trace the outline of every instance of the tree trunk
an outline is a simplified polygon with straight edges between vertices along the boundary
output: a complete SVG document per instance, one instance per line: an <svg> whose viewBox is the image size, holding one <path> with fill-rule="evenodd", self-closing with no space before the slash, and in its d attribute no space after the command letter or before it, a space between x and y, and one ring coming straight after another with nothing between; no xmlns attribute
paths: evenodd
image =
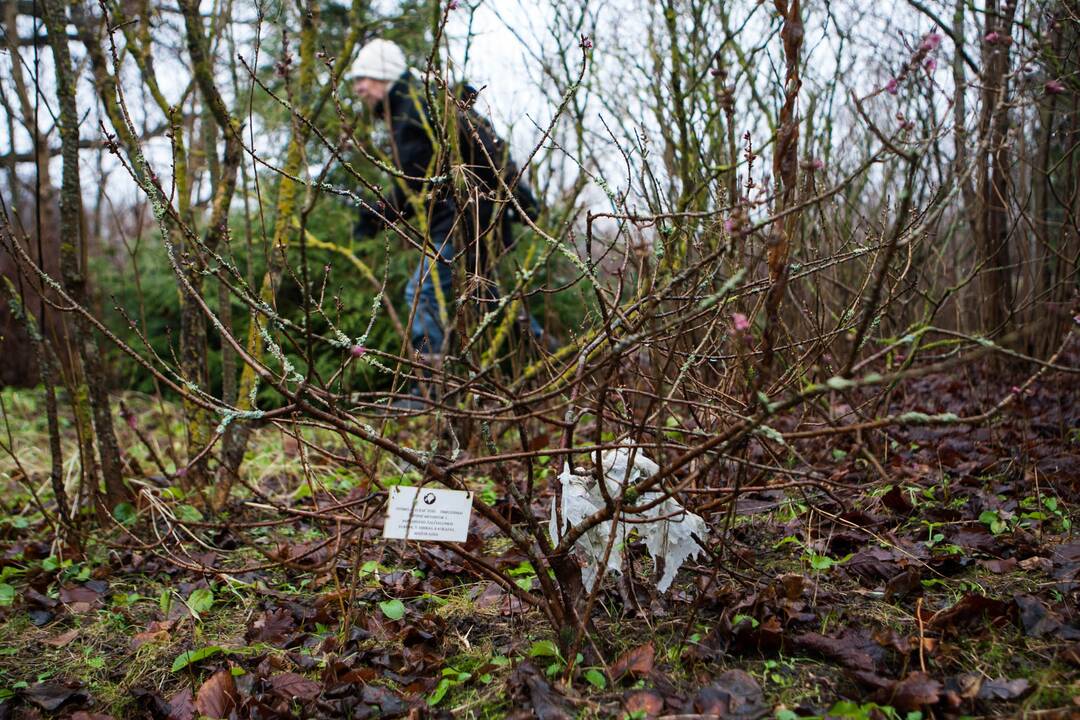
<svg viewBox="0 0 1080 720"><path fill-rule="evenodd" d="M63 5L57 0L46 0L43 7L49 42L54 58L63 164L60 200L61 272L65 287L75 301L84 307L89 307L86 283L87 250L83 236L81 189L79 174L79 143L78 120L72 66L66 35L67 18ZM83 316L77 314L74 319L74 341L84 374L82 386L75 391L80 397L84 390L89 400L104 483L104 510L109 511L130 495L123 482L119 447L113 427L106 379L101 356L92 328ZM96 496L97 487L91 489Z"/></svg>

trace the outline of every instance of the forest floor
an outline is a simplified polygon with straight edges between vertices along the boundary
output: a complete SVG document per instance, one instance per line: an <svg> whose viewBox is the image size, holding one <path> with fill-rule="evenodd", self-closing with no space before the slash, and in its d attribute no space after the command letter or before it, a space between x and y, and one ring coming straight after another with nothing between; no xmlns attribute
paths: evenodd
<svg viewBox="0 0 1080 720"><path fill-rule="evenodd" d="M378 540L378 527L334 556L335 525L313 516L253 526L242 523L280 518L272 503L307 510L366 494L367 482L351 469L311 458L320 485L306 482L295 439L270 427L258 430L244 472L251 489L236 494L226 527L198 526L204 514L171 490L169 509L197 529L179 544L145 507L123 509L115 528L90 534L82 557L60 557L31 490L48 506L48 461L43 402L38 392L4 390L4 445L14 451L0 459L0 718L433 717L645 718L674 716L887 718L1080 716L1080 546L1071 529L1080 518L1080 381L1075 374L1049 373L987 426L897 426L864 446L852 439L801 441L791 469L824 472L835 484L830 495L780 476L750 478L759 489L707 517L715 542L727 526L722 562L686 565L669 593L657 594L641 542L629 546L631 574L606 583L591 617L596 631L569 672L544 616L463 567L441 546ZM1000 371L969 367L907 381L893 397L893 411L978 413L993 405L1011 384ZM536 571L492 525L474 514L468 548L531 589ZM182 447L176 407L126 395L137 423L170 465L168 442ZM120 441L152 481L150 455L124 422ZM484 476L470 479L479 496L505 509L499 486ZM386 462L388 481L409 484L419 477ZM543 486L559 475L553 459L542 464ZM550 495L537 498L537 514L546 519ZM65 472L78 473L69 443ZM158 532L163 544L134 547ZM423 432L403 422L394 432Z"/></svg>

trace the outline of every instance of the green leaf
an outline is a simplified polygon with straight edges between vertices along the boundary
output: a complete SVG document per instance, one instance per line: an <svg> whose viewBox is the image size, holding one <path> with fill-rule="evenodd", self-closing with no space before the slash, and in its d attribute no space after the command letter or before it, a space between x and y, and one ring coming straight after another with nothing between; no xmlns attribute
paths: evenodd
<svg viewBox="0 0 1080 720"><path fill-rule="evenodd" d="M535 569L529 561L523 561L515 567L509 570L508 574L513 577L522 576L534 576L536 573Z"/></svg>
<svg viewBox="0 0 1080 720"><path fill-rule="evenodd" d="M529 657L560 657L559 651L555 644L549 640L540 640L532 644L528 652Z"/></svg>
<svg viewBox="0 0 1080 720"><path fill-rule="evenodd" d="M128 526L135 524L137 514L133 505L129 502L122 502L115 507L113 511L113 515L116 520L123 525Z"/></svg>
<svg viewBox="0 0 1080 720"><path fill-rule="evenodd" d="M439 682L435 689L427 699L428 704L432 706L436 705L444 698L452 683L450 679L446 678L442 678Z"/></svg>
<svg viewBox="0 0 1080 720"><path fill-rule="evenodd" d="M200 615L209 611L212 607L214 603L214 594L209 588L198 588L191 593L187 600L188 607L195 613Z"/></svg>
<svg viewBox="0 0 1080 720"><path fill-rule="evenodd" d="M754 617L744 614L736 614L731 621L732 629L744 622L749 622L751 629L757 628L760 623Z"/></svg>
<svg viewBox="0 0 1080 720"><path fill-rule="evenodd" d="M526 592L531 591L535 575L529 577L519 578L514 581L517 586Z"/></svg>
<svg viewBox="0 0 1080 720"><path fill-rule="evenodd" d="M405 614L405 606L399 599L392 599L390 600L381 602L378 604L381 611L387 618L393 621L401 620Z"/></svg>
<svg viewBox="0 0 1080 720"><path fill-rule="evenodd" d="M583 674L584 679L591 685L599 690L603 690L606 688L607 680L603 673L598 668L588 668Z"/></svg>
<svg viewBox="0 0 1080 720"><path fill-rule="evenodd" d="M170 590L166 588L161 591L158 601L159 607L163 615L167 616L171 608L172 602L172 595Z"/></svg>
<svg viewBox="0 0 1080 720"><path fill-rule="evenodd" d="M220 646L209 646L181 653L174 661L171 668L171 672L176 672L190 665L194 664L223 651Z"/></svg>
<svg viewBox="0 0 1080 720"><path fill-rule="evenodd" d="M14 587L7 583L0 583L0 606L9 606L13 603L15 596L15 591Z"/></svg>
<svg viewBox="0 0 1080 720"><path fill-rule="evenodd" d="M204 520L203 514L196 508L188 504L181 504L176 509L176 517L183 522L200 522Z"/></svg>

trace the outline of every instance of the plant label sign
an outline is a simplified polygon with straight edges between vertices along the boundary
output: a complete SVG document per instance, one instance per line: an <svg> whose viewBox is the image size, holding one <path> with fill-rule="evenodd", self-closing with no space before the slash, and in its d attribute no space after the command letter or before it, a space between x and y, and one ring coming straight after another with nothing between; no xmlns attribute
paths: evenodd
<svg viewBox="0 0 1080 720"><path fill-rule="evenodd" d="M472 492L432 488L420 488L408 486L395 486L391 488L383 532L383 539L400 539L457 542L466 542L472 507Z"/></svg>

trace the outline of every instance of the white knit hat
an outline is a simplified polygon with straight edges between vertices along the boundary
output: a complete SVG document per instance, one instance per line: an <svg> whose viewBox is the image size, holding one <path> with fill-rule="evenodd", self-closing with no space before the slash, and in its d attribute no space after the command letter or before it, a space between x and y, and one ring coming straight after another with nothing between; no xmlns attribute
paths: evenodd
<svg viewBox="0 0 1080 720"><path fill-rule="evenodd" d="M398 45L390 41L382 39L374 39L363 47L349 69L348 76L353 79L364 77L380 80L391 81L397 80L406 70L407 65L404 53Z"/></svg>

